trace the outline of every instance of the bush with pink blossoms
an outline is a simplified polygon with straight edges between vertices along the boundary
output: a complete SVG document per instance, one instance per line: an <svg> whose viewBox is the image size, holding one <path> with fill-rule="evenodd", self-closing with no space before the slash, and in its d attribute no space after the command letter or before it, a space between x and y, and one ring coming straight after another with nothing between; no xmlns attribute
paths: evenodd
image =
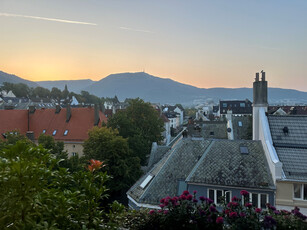
<svg viewBox="0 0 307 230"><path fill-rule="evenodd" d="M266 209L262 209L254 207L249 202L249 194L246 190L241 191L244 201L236 197L233 197L231 202L223 204L223 208L220 212L216 207L212 200L203 196L199 196L199 202L196 197L196 190L191 195L188 191L184 191L182 195L173 197L166 197L160 200L160 210L147 210L145 215L143 210L139 212L144 214L144 217L137 220L129 221L134 223L134 225L124 225L124 227L131 229L171 229L218 229L250 230L287 229L307 229L306 218L297 207L291 212L283 210L276 210L276 208L268 204Z"/></svg>

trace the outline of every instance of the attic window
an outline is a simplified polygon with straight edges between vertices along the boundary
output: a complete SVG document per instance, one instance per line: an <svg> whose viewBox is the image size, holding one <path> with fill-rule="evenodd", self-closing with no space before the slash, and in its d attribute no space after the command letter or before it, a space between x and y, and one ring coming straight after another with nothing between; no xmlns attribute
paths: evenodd
<svg viewBox="0 0 307 230"><path fill-rule="evenodd" d="M240 150L241 154L249 154L249 152L247 146L240 146Z"/></svg>
<svg viewBox="0 0 307 230"><path fill-rule="evenodd" d="M54 130L52 134L52 136L55 136L57 131L58 130Z"/></svg>
<svg viewBox="0 0 307 230"><path fill-rule="evenodd" d="M45 128L42 132L42 134L45 134L46 132Z"/></svg>
<svg viewBox="0 0 307 230"><path fill-rule="evenodd" d="M212 130L210 133L210 136L213 136L214 134L214 132Z"/></svg>
<svg viewBox="0 0 307 230"><path fill-rule="evenodd" d="M240 107L244 108L245 107L245 103L240 103Z"/></svg>
<svg viewBox="0 0 307 230"><path fill-rule="evenodd" d="M154 177L152 175L148 175L146 178L140 185L141 188L144 189L152 179Z"/></svg>
<svg viewBox="0 0 307 230"><path fill-rule="evenodd" d="M238 124L239 127L242 127L242 121L239 121Z"/></svg>
<svg viewBox="0 0 307 230"><path fill-rule="evenodd" d="M68 130L65 130L64 135L65 136L67 136L68 132Z"/></svg>

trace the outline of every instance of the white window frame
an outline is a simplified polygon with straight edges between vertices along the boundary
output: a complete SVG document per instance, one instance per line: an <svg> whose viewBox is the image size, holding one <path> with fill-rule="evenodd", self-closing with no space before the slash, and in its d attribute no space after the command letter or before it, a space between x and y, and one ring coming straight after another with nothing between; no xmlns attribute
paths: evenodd
<svg viewBox="0 0 307 230"><path fill-rule="evenodd" d="M307 199L304 199L304 185L307 185L303 183L294 183L293 186L292 192L293 194L293 200L296 200L307 201ZM300 198L296 198L294 195L295 195L294 192L294 184L300 185L301 189L300 187L300 196L301 196Z"/></svg>
<svg viewBox="0 0 307 230"><path fill-rule="evenodd" d="M209 191L212 190L214 191L214 199L213 201L215 205L221 205L217 203L218 199L217 195L217 191L222 191L222 196L224 196L226 200L225 194L228 193L230 193L230 202L232 197L232 192L231 190L223 189L218 189L208 188L207 191L207 196L209 199Z"/></svg>
<svg viewBox="0 0 307 230"><path fill-rule="evenodd" d="M249 194L249 202L252 203L252 194L257 194L258 196L258 201L257 208L262 208L261 205L261 195L265 195L266 197L266 203L269 203L269 194L265 193L256 193L252 192L250 193ZM242 196L242 205L244 205L244 196Z"/></svg>

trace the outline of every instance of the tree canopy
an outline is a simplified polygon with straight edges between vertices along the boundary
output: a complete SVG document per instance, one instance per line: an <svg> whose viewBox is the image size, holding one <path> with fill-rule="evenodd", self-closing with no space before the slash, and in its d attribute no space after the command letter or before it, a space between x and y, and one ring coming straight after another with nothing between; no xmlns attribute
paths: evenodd
<svg viewBox="0 0 307 230"><path fill-rule="evenodd" d="M138 98L129 100L129 105L126 110L118 111L113 117L108 120L108 126L118 130L120 135L124 137L124 138L128 138L129 146L132 150L135 156L139 157L143 166L146 162L146 157L149 153L151 148L152 142L160 142L163 138L161 133L163 132L163 122L158 113L151 105L150 103L146 103Z"/></svg>
<svg viewBox="0 0 307 230"><path fill-rule="evenodd" d="M89 133L89 138L85 141L84 146L84 152L85 158L89 160L94 159L100 160L104 162L105 166L104 168L112 178L108 183L108 187L110 188L110 193L113 198L117 198L124 195L125 197L125 191L138 179L141 174L140 167L140 163L138 158L133 156L129 147L127 139L119 136L118 131L105 127L94 127Z"/></svg>

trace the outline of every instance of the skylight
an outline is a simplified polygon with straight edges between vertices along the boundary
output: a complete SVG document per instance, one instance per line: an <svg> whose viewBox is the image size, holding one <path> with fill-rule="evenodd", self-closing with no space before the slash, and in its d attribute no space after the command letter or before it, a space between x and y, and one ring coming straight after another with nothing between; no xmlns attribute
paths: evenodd
<svg viewBox="0 0 307 230"><path fill-rule="evenodd" d="M238 126L241 127L242 127L242 121L238 121Z"/></svg>
<svg viewBox="0 0 307 230"><path fill-rule="evenodd" d="M52 136L55 136L57 131L58 130L54 130L52 134Z"/></svg>
<svg viewBox="0 0 307 230"><path fill-rule="evenodd" d="M46 132L45 128L42 132L44 135Z"/></svg>
<svg viewBox="0 0 307 230"><path fill-rule="evenodd" d="M249 152L247 146L240 146L240 150L241 154L249 154Z"/></svg>
<svg viewBox="0 0 307 230"><path fill-rule="evenodd" d="M65 137L68 133L68 130L65 130L64 135Z"/></svg>
<svg viewBox="0 0 307 230"><path fill-rule="evenodd" d="M140 187L143 189L147 186L148 183L152 180L153 176L152 175L148 175L145 180L141 183Z"/></svg>

